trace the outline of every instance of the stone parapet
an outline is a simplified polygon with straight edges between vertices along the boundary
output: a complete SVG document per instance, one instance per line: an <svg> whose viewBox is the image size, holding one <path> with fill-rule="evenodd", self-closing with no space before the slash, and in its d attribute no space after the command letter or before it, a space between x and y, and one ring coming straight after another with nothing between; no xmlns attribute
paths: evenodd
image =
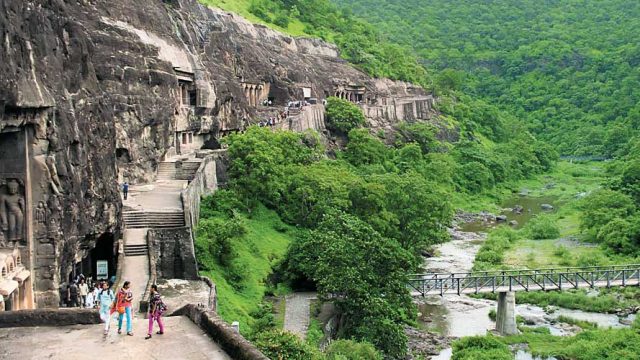
<svg viewBox="0 0 640 360"><path fill-rule="evenodd" d="M37 309L35 310L24 310L0 312L0 328L28 327L41 326L62 326L82 324L96 324L100 323L99 311L92 309L62 309L58 310L50 309Z"/></svg>
<svg viewBox="0 0 640 360"><path fill-rule="evenodd" d="M215 312L206 309L192 304L188 304L174 312L173 315L187 316L197 325L214 339L231 358L238 360L270 360L264 354L229 325L219 318Z"/></svg>

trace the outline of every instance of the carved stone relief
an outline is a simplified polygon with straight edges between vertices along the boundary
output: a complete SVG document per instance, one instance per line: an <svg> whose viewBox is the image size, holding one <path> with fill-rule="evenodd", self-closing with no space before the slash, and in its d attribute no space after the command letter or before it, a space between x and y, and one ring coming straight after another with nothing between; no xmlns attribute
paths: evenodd
<svg viewBox="0 0 640 360"><path fill-rule="evenodd" d="M18 242L22 245L26 245L25 228L25 209L26 207L24 195L24 187L17 178L11 178L9 179L3 179L0 185L0 229L6 242L13 246Z"/></svg>

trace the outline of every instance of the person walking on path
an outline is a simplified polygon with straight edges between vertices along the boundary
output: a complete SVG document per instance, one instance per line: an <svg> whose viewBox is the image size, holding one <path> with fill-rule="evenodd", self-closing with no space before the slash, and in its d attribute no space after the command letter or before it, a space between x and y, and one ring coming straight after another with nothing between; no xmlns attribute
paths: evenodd
<svg viewBox="0 0 640 360"><path fill-rule="evenodd" d="M151 285L151 291L149 303L149 318L148 333L144 340L152 338L154 320L157 321L159 328L157 334L161 335L164 334L164 326L161 318L162 314L166 311L166 306L162 300L161 296L157 289L157 285Z"/></svg>
<svg viewBox="0 0 640 360"><path fill-rule="evenodd" d="M80 301L80 305L81 307L85 307L88 293L89 293L89 289L87 284L86 283L84 278L83 277L80 281L78 288L79 288Z"/></svg>
<svg viewBox="0 0 640 360"><path fill-rule="evenodd" d="M129 188L129 186L128 182L125 181L122 187L123 192L124 200L127 200Z"/></svg>
<svg viewBox="0 0 640 360"><path fill-rule="evenodd" d="M111 311L116 311L119 313L118 322L118 334L121 334L122 330L122 326L123 318L126 314L126 324L127 326L126 331L128 336L133 336L132 325L132 303L133 295L131 291L129 290L130 286L130 281L125 281L123 285L122 289L120 289L116 297L116 307Z"/></svg>
<svg viewBox="0 0 640 360"><path fill-rule="evenodd" d="M97 294L97 298L100 304L100 312L99 310L101 320L105 323L104 334L107 335L110 328L110 320L112 312L113 303L115 299L115 296L112 290L111 290L106 282L102 282L102 288Z"/></svg>

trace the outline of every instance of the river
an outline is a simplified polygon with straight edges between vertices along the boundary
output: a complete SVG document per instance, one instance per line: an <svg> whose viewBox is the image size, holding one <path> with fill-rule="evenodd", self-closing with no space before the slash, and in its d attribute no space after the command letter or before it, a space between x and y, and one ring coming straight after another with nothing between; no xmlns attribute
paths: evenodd
<svg viewBox="0 0 640 360"><path fill-rule="evenodd" d="M496 307L495 301L482 299L474 299L467 296L446 295L442 296L430 296L418 300L419 321L423 327L446 336L457 337L483 335L495 328L495 323L488 316L491 309ZM485 215L474 221L461 224L458 229L452 230L452 241L437 246L434 257L427 259L425 266L426 272L466 272L472 269L475 257L486 236L486 231L496 226L496 222L487 220L493 218ZM551 334L561 336L574 334L580 329L575 326L559 323L555 319L562 315L576 319L597 323L599 327L624 327L617 315L613 314L592 313L560 308L548 315L541 307L519 303L516 307L517 314L523 317L526 323L549 328ZM559 205L553 197L535 197L519 196L508 200L503 205L503 214L507 217L506 222L514 220L519 224L511 226L521 227L534 215L543 211L555 211ZM520 350L515 353L515 360L538 360L525 351ZM451 358L451 347L430 359L446 360ZM522 212L518 214L511 210L518 205L522 207ZM542 204L550 204L554 209L542 210ZM633 320L633 316L626 320Z"/></svg>

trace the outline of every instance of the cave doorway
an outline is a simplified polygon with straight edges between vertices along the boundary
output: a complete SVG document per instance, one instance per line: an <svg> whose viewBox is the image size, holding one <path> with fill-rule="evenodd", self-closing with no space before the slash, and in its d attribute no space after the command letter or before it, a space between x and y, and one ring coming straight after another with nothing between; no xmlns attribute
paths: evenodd
<svg viewBox="0 0 640 360"><path fill-rule="evenodd" d="M84 275L90 274L93 279L100 280L107 280L115 276L117 267L116 245L113 233L104 233L97 239L95 247L90 251L89 256L79 263L82 265L82 270L86 271Z"/></svg>

